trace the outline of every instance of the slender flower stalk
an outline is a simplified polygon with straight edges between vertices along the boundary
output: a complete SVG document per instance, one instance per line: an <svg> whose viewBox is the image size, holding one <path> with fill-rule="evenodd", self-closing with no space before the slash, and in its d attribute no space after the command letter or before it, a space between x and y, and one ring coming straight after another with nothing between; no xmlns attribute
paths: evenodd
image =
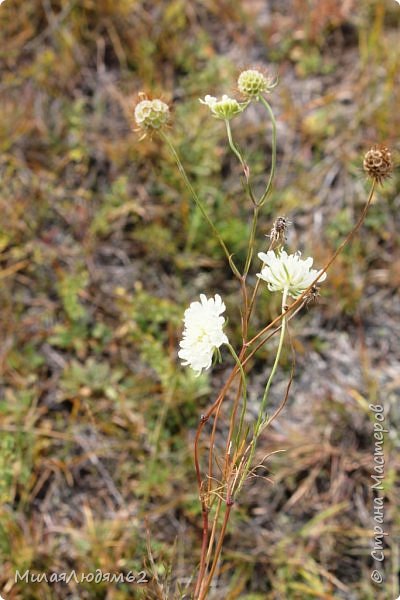
<svg viewBox="0 0 400 600"><path fill-rule="evenodd" d="M207 222L221 246L225 254L231 268L236 277L240 278L240 274L226 245L204 207L193 187L188 177L178 154L171 140L164 132L160 132L161 137L167 144L174 158L179 170L188 189L196 205Z"/></svg>
<svg viewBox="0 0 400 600"><path fill-rule="evenodd" d="M285 288L283 292L282 299L282 314L281 331L277 351L271 372L268 379L264 392L260 407L259 416L255 428L257 436L262 423L265 418L265 412L269 391L279 363L283 346L286 330L286 324L287 318L285 315L287 309L286 306L286 302L288 294L288 289Z"/></svg>
<svg viewBox="0 0 400 600"><path fill-rule="evenodd" d="M262 430L262 426L266 419L265 411L269 393L272 382L277 370L281 355L286 331L286 324L287 320L286 313L287 309L286 304L287 298L289 291L287 287L283 291L281 308L282 312L281 331L277 350L273 365L269 376L266 385L261 402L257 421L254 428L253 438L251 444L251 450L238 487L237 492L238 494L249 472L255 453L257 441Z"/></svg>
<svg viewBox="0 0 400 600"><path fill-rule="evenodd" d="M259 206L260 205L256 204L253 209L253 216L251 230L248 247L247 255L244 270L244 275L247 276L251 265L254 252L255 239L256 235L258 219L259 215Z"/></svg>
<svg viewBox="0 0 400 600"><path fill-rule="evenodd" d="M247 180L248 177L249 169L242 155L237 147L234 142L231 129L229 120L227 119L226 118L225 123L227 132L228 142L230 147L232 151L236 156L241 164Z"/></svg>
<svg viewBox="0 0 400 600"><path fill-rule="evenodd" d="M264 107L268 110L272 125L272 145L271 168L269 178L264 192L258 203L260 207L264 205L272 188L272 185L275 174L276 169L277 147L277 132L276 121L271 107L267 101L261 94L259 98Z"/></svg>
<svg viewBox="0 0 400 600"><path fill-rule="evenodd" d="M233 139L232 132L229 120L226 118L225 122L227 133L228 141L230 148L235 155L238 159L242 166L245 177L245 188L248 195L253 205L256 206L257 202L252 189L250 181L250 170L240 150L234 142Z"/></svg>

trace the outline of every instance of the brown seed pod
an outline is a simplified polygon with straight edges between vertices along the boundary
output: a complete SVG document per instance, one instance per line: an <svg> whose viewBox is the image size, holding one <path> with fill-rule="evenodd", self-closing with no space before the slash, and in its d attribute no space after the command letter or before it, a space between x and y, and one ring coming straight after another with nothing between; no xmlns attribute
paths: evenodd
<svg viewBox="0 0 400 600"><path fill-rule="evenodd" d="M365 155L363 165L364 170L370 178L380 184L391 175L393 168L393 162L391 153L387 147L383 145L374 145Z"/></svg>

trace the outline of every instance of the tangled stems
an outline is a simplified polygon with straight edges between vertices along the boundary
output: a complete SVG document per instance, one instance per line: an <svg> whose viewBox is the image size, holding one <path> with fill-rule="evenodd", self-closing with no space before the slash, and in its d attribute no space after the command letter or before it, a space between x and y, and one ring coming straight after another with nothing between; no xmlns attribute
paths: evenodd
<svg viewBox="0 0 400 600"><path fill-rule="evenodd" d="M260 434L273 420L281 411L287 400L288 388L282 404L268 420L265 415L265 409L272 380L276 372L282 350L288 320L292 318L303 306L310 291L361 227L373 198L376 186L375 180L370 189L367 201L357 222L327 262L314 280L304 292L290 305L286 306L286 296L282 300L282 312L271 322L249 341L245 343L225 384L216 400L202 419L196 434L195 447L195 463L202 507L207 506L205 519L203 510L203 539L199 573L194 596L195 600L205 600L213 577L216 570L235 496L240 490L250 470L256 447L256 442ZM254 429L253 437L246 449L242 451L239 438L237 438L235 456L231 459L230 450L233 428L229 430L226 446L224 475L223 483L226 487L225 500L219 497L213 521L213 525L210 540L208 536L208 512L207 501L202 493L202 480L199 462L198 447L200 436L205 423L215 414L213 432L209 453L209 483L212 477L213 452L216 421L227 393L239 372L242 380L247 365L259 349L271 336L275 335L280 330L280 338L275 359L264 393L257 422ZM223 504L225 504L225 510L214 552L213 547L216 536L216 530ZM232 469L236 463L238 472L234 477ZM213 553L213 558L209 572L207 568ZM236 410L238 398L231 410ZM252 302L248 308L249 312L252 307ZM247 321L249 316L248 312L245 316ZM268 336L264 337L269 332Z"/></svg>
<svg viewBox="0 0 400 600"><path fill-rule="evenodd" d="M234 143L229 120L225 119L229 146L241 164L246 178L246 188L254 207L252 224L244 270L241 279L241 285L243 301L242 312L242 327L243 345L240 356L246 352L247 344L247 331L251 313L258 287L258 281L249 307L246 283L246 278L250 268L253 256L257 225L260 208L265 201L270 190L275 173L276 161L276 123L271 107L266 103L272 122L272 156L271 171L265 191L259 202L255 200L251 187L249 179L250 174L249 169L239 149ZM240 367L243 386L243 404L239 419L239 424L235 440L236 451L239 452L244 420L247 407L246 396L245 377L243 369L237 356L233 354L235 361ZM225 479L228 479L227 475L230 459L229 455L237 410L240 399L240 384L232 410L230 426L226 447L225 464ZM208 473L208 492L211 493L211 487L213 468L213 453L216 428L223 399L223 396L216 409L210 443ZM214 520L207 558L209 558L215 534L215 529L222 503L219 498ZM196 586L196 592L199 588L200 576ZM230 496L229 488L227 489L227 500ZM215 570L216 562L214 562L211 571ZM226 528L227 521L225 513L224 523ZM205 561L201 560L201 571ZM223 534L220 539L222 545ZM234 349L230 347L231 354ZM212 574L207 580L212 579ZM219 557L219 551L215 555ZM275 371L277 366L276 362Z"/></svg>
<svg viewBox="0 0 400 600"><path fill-rule="evenodd" d="M202 583L206 568L206 558L208 542L208 516L209 510L207 494L203 493L203 483L200 466L199 455L199 441L204 426L212 415L216 413L213 430L210 443L210 449L212 453L214 441L216 422L217 416L225 396L236 376L240 371L238 365L235 365L221 391L214 403L200 419L200 423L197 429L194 444L194 459L198 488L202 509L203 526L202 541L202 546L199 571L194 593L194 598L198 598L198 593ZM238 358L243 368L244 362L244 356L246 348L243 346ZM210 482L212 477L212 461L211 468L209 464L209 472L208 476Z"/></svg>
<svg viewBox="0 0 400 600"><path fill-rule="evenodd" d="M239 422L239 426L238 430L237 439L239 439L242 431L244 418L247 406L247 386L246 379L242 364L239 358L231 345L232 344L227 344L228 347L235 361L240 372L241 378L241 383L243 391L243 406ZM241 391L239 387L239 392Z"/></svg>

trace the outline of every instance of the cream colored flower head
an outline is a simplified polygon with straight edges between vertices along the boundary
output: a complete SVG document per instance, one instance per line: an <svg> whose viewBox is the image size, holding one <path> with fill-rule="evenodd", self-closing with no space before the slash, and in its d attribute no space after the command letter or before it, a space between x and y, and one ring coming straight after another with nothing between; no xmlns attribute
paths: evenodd
<svg viewBox="0 0 400 600"><path fill-rule="evenodd" d="M223 330L225 319L220 315L227 309L220 296L217 293L214 298L207 298L204 294L200 294L200 301L192 302L184 315L184 330L178 354L179 358L182 359L182 365L189 366L199 375L203 369L208 370L212 363L214 351L224 343L228 343L228 339Z"/></svg>
<svg viewBox="0 0 400 600"><path fill-rule="evenodd" d="M148 99L142 99L136 106L134 112L134 118L138 128L144 130L144 133L159 130L168 123L170 116L170 112L169 107L166 103L159 99L150 100Z"/></svg>
<svg viewBox="0 0 400 600"><path fill-rule="evenodd" d="M222 96L221 100L218 100L215 96L206 95L204 99L200 99L200 103L207 105L211 111L213 115L220 119L229 120L241 112L242 112L243 108L237 100L231 98L226 95Z"/></svg>
<svg viewBox="0 0 400 600"><path fill-rule="evenodd" d="M288 295L294 298L298 298L313 282L321 272L311 268L313 264L313 258L310 257L304 260L300 258L300 253L288 254L283 250L276 254L273 250L266 253L260 252L258 256L264 264L260 273L256 274L259 278L267 282L268 289L271 291L279 291ZM326 280L326 273L322 273L319 282Z"/></svg>

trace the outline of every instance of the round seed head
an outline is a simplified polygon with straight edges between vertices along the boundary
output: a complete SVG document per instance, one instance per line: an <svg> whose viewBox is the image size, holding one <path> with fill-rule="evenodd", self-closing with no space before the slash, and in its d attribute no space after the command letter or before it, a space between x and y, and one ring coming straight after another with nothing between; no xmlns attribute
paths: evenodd
<svg viewBox="0 0 400 600"><path fill-rule="evenodd" d="M277 84L273 80L265 76L261 71L254 69L244 70L239 76L238 81L238 90L247 98L257 98L261 93L268 92Z"/></svg>
<svg viewBox="0 0 400 600"><path fill-rule="evenodd" d="M280 215L275 221L269 235L271 242L275 243L280 242L284 242L286 239L286 234L288 227L291 223L286 217Z"/></svg>
<svg viewBox="0 0 400 600"><path fill-rule="evenodd" d="M160 129L167 124L170 116L170 111L168 105L159 99L150 100L144 99L137 104L134 111L134 118L138 128L143 129L145 132Z"/></svg>
<svg viewBox="0 0 400 600"><path fill-rule="evenodd" d="M367 175L378 183L381 183L391 175L393 168L393 163L391 153L387 147L383 146L375 145L365 154L363 165L364 170L367 174Z"/></svg>

